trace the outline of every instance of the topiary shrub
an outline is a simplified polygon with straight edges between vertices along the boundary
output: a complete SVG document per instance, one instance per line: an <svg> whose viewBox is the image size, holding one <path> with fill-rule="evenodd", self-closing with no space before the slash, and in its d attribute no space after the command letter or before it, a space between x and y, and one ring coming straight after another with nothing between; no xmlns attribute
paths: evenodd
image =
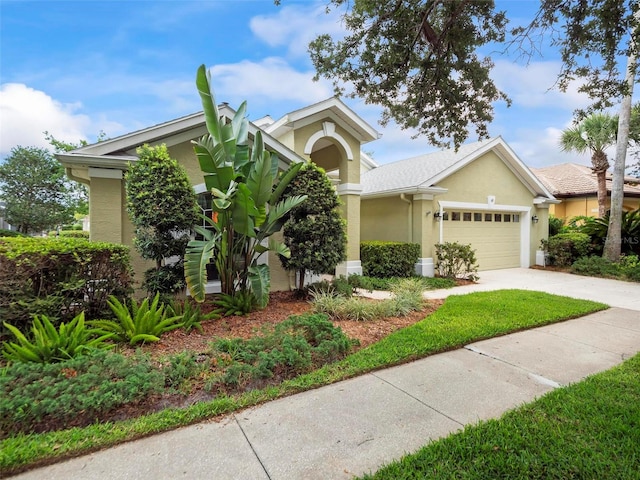
<svg viewBox="0 0 640 480"><path fill-rule="evenodd" d="M562 233L549 238L547 242L543 242L543 247L547 253L550 264L562 267L570 267L575 261L581 257L587 256L592 251L591 238L586 233L574 233Z"/></svg>
<svg viewBox="0 0 640 480"><path fill-rule="evenodd" d="M420 253L420 245L416 243L372 241L366 241L360 243L360 255L363 271L363 275L368 276L381 278L394 277L409 277L413 275L415 271L415 264L418 260Z"/></svg>
<svg viewBox="0 0 640 480"><path fill-rule="evenodd" d="M436 264L436 269L442 277L453 279L460 278L475 281L478 279L477 273L478 269L477 260L475 254L475 250L472 250L469 244L464 245L456 242L445 242L444 244L435 244Z"/></svg>

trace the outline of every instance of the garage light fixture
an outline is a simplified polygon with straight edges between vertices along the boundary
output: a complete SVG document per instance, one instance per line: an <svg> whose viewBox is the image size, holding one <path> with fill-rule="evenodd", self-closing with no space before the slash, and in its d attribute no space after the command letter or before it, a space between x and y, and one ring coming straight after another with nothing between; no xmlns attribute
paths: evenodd
<svg viewBox="0 0 640 480"><path fill-rule="evenodd" d="M442 212L439 211L435 212L433 216L435 221L440 221L441 217L441 213Z"/></svg>
<svg viewBox="0 0 640 480"><path fill-rule="evenodd" d="M539 218L535 215L533 215L531 219L533 224L537 224L539 220Z"/></svg>

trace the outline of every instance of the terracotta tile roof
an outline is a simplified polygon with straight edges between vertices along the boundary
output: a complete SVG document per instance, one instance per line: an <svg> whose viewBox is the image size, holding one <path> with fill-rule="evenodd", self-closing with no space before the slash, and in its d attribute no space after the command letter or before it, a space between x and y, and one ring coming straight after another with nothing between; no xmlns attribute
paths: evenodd
<svg viewBox="0 0 640 480"><path fill-rule="evenodd" d="M597 195L597 180L595 174L589 166L570 163L563 164L539 168L531 168L531 170L545 186L554 196L561 197L593 195ZM625 184L624 189L625 195L632 196L640 196L640 179L632 177L625 177ZM607 172L607 191L611 192L611 174Z"/></svg>

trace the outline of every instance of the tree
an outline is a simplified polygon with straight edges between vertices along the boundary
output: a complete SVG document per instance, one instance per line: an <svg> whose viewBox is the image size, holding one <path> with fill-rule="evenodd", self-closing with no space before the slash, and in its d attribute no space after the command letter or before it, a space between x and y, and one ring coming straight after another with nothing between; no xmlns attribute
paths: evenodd
<svg viewBox="0 0 640 480"><path fill-rule="evenodd" d="M73 205L70 199L64 176L64 171L49 151L40 148L16 146L12 149L9 155L0 166L0 197L5 203L5 216L7 221L17 228L19 232L27 234L37 233L54 228L59 225L73 221Z"/></svg>
<svg viewBox="0 0 640 480"><path fill-rule="evenodd" d="M598 189L597 193L599 217L603 217L606 213L606 200L607 196L606 177L609 164L605 149L616 144L617 130L617 119L607 114L601 113L594 113L585 118L576 125L563 131L560 142L563 151L575 151L579 153L591 152L592 169L597 177Z"/></svg>
<svg viewBox="0 0 640 480"><path fill-rule="evenodd" d="M127 200L127 210L135 229L135 247L143 258L155 261L155 267L146 271L144 285L151 297L157 293L174 294L185 288L183 259L193 226L198 220L200 214L195 194L184 168L170 156L165 144L155 147L145 145L137 149L139 160L131 164L125 176L125 184ZM179 261L167 264L167 259L177 256Z"/></svg>
<svg viewBox="0 0 640 480"><path fill-rule="evenodd" d="M284 257L290 254L286 245L269 237L281 229L286 214L304 200L307 196L293 196L285 199L281 198L284 190L297 173L302 164L293 165L284 176L278 177L278 156L265 150L261 132L257 130L250 150L248 135L249 124L245 117L246 101L241 104L230 123L220 116L211 86L210 72L202 64L197 71L196 83L202 102L208 133L194 143L194 149L203 173L206 187L212 193L214 218L207 220L212 230L196 225L195 229L204 239L189 242L185 260L186 281L193 298L198 301L204 301L206 278L206 266L213 257L220 277L222 293L232 298L236 292L253 295L261 308L267 305L270 285L270 274L268 265L258 263L258 257L271 249Z"/></svg>
<svg viewBox="0 0 640 480"><path fill-rule="evenodd" d="M532 38L536 31L550 34L552 44L560 48L562 67L558 77L558 86L564 92L577 80L580 84L578 91L586 93L592 101L588 111L602 110L620 102L618 132L612 188L610 227L603 255L612 262L620 257L622 205L625 163L628 146L631 97L638 74L636 56L640 31L640 11L636 0L542 0L540 8L535 18L528 26L515 29L516 43L523 44L523 40ZM626 68L621 72L619 59L622 55L627 58ZM586 112L578 112L582 117Z"/></svg>
<svg viewBox="0 0 640 480"><path fill-rule="evenodd" d="M346 93L345 85L353 87L348 96L364 98L367 103L380 105L384 108L381 121L384 126L392 119L402 128L416 129L419 135L424 135L431 144L439 146L460 145L468 138L470 127L474 126L479 139L488 138L488 125L493 119L493 103L500 100L510 103L506 95L497 88L490 75L493 64L488 57L481 58L477 52L480 47L504 40L507 22L504 12L496 12L493 0L331 0L336 7L348 4L352 7L343 17L343 24L350 33L343 40L335 41L328 35L320 35L308 47L316 72L316 78L324 77L332 80L337 94Z"/></svg>
<svg viewBox="0 0 640 480"><path fill-rule="evenodd" d="M340 202L332 185L324 170L312 163L304 165L297 175L285 190L284 197L307 194L307 200L291 210L283 228L284 240L292 255L288 258L280 257L283 268L298 271L298 287L301 291L304 287L304 279L306 272L318 274L333 273L338 263L346 259L346 240L345 223L338 209Z"/></svg>

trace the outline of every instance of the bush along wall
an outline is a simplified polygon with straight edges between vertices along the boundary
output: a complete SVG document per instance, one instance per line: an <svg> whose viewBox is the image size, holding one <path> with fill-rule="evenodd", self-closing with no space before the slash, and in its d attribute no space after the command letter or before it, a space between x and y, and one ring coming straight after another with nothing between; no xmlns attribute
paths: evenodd
<svg viewBox="0 0 640 480"><path fill-rule="evenodd" d="M83 310L88 318L98 318L103 312L108 311L107 302L109 295L124 296L129 292L131 285L131 267L128 247L122 245L94 242L73 238L15 238L0 238L0 318L25 332L29 329L34 314L45 315L57 322L69 320Z"/></svg>
<svg viewBox="0 0 640 480"><path fill-rule="evenodd" d="M591 238L586 233L573 233L561 233L549 238L547 242L543 241L543 248L546 252L550 263L557 266L566 267L571 266L573 262L582 257L588 256L592 249L591 242Z"/></svg>
<svg viewBox="0 0 640 480"><path fill-rule="evenodd" d="M363 275L368 276L381 278L396 277L408 277L413 275L415 271L414 265L418 260L420 252L420 245L416 243L372 241L366 241L360 243L360 255L363 271Z"/></svg>

